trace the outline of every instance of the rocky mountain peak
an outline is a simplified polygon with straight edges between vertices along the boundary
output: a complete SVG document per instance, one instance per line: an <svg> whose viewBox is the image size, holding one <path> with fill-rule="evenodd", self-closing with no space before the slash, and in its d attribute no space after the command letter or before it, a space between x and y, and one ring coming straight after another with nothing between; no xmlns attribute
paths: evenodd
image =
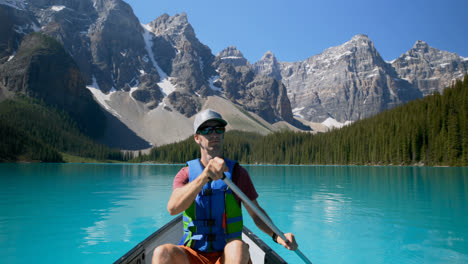
<svg viewBox="0 0 468 264"><path fill-rule="evenodd" d="M220 60L221 62L230 63L234 65L235 66L245 66L249 65L249 62L245 58L242 53L242 52L238 50L235 46L231 46L226 48L217 54L216 59L216 60Z"/></svg>
<svg viewBox="0 0 468 264"><path fill-rule="evenodd" d="M400 58L404 58L407 60L409 59L408 56L410 57L424 59L429 60L445 58L446 56L453 57L451 56L456 54L454 54L434 48L430 46L429 46L427 42L418 40L411 49L400 57Z"/></svg>
<svg viewBox="0 0 468 264"><path fill-rule="evenodd" d="M314 68L321 72L325 70L338 70L343 72L347 71L356 72L366 72L374 70L375 65L384 68L386 64L374 46L372 41L364 34L354 36L351 40L341 45L329 48L320 54L309 58L305 62L306 65L315 65ZM308 75L316 71L307 70Z"/></svg>
<svg viewBox="0 0 468 264"><path fill-rule="evenodd" d="M281 72L279 63L276 58L274 54L270 51L267 51L263 56L258 62L254 63L253 68L256 73L262 73L272 77L276 79L277 80L281 80Z"/></svg>
<svg viewBox="0 0 468 264"><path fill-rule="evenodd" d="M94 8L99 12L112 10L119 2L122 2L122 0L92 0Z"/></svg>
<svg viewBox="0 0 468 264"><path fill-rule="evenodd" d="M363 34L359 34L354 36L353 36L351 40L352 41L368 42L372 42L371 41L367 35Z"/></svg>
<svg viewBox="0 0 468 264"><path fill-rule="evenodd" d="M149 23L151 30L155 35L160 36L168 36L175 37L179 35L183 35L190 38L195 38L195 33L192 27L188 21L188 18L186 13L177 14L173 16L170 16L166 13Z"/></svg>
<svg viewBox="0 0 468 264"><path fill-rule="evenodd" d="M338 59L345 55L354 55L357 51L359 54L366 53L377 53L372 41L364 34L360 34L355 36L345 43L341 45L329 48L320 54L313 57L332 56L336 58L334 59Z"/></svg>
<svg viewBox="0 0 468 264"><path fill-rule="evenodd" d="M220 52L219 52L217 56L220 56L221 58L230 56L234 56L244 58L243 54L237 48L237 47L232 45L226 48Z"/></svg>
<svg viewBox="0 0 468 264"><path fill-rule="evenodd" d="M177 14L174 16L174 21L179 24L189 24L188 19L188 17L186 13L185 12L181 12L183 13Z"/></svg>
<svg viewBox="0 0 468 264"><path fill-rule="evenodd" d="M424 41L418 40L414 45L412 49L415 50L426 52L429 50L429 45Z"/></svg>
<svg viewBox="0 0 468 264"><path fill-rule="evenodd" d="M351 40L342 45L341 44L342 48L346 49L351 52L357 52L361 55L364 53L369 53L374 57L380 57L380 53L379 55L378 52L375 48L373 43L366 34L360 34L355 36L354 35Z"/></svg>
<svg viewBox="0 0 468 264"><path fill-rule="evenodd" d="M295 115L304 119L316 122L322 122L330 117L343 122L349 120L357 120L378 113L384 109L418 97L416 92L408 89L407 84L403 82L399 83L394 80L398 76L381 57L368 36L362 34L355 36L340 46L332 47L317 55L302 61L291 63L279 62L277 68L282 81L288 89L288 95ZM273 64L265 60L255 65L260 72L272 76ZM404 91L408 95L403 95Z"/></svg>
<svg viewBox="0 0 468 264"><path fill-rule="evenodd" d="M467 73L468 67L468 62L456 54L434 48L430 46L426 42L418 40L411 49L392 62L392 65L395 69L401 78L407 80L420 90L424 95L428 95L437 91L441 92L446 87L451 85L455 78L461 79Z"/></svg>
<svg viewBox="0 0 468 264"><path fill-rule="evenodd" d="M199 41L192 26L188 21L187 13L182 13L171 16L164 14L148 24L148 28L155 36L152 40L152 50L158 64L165 73L171 77L173 77L173 81L177 83L177 87L189 93L197 93L203 96L211 94L206 80L216 73L211 65L214 59L214 57L210 49Z"/></svg>
<svg viewBox="0 0 468 264"><path fill-rule="evenodd" d="M261 59L261 60L266 61L276 61L276 57L275 56L271 51L267 51L263 56Z"/></svg>

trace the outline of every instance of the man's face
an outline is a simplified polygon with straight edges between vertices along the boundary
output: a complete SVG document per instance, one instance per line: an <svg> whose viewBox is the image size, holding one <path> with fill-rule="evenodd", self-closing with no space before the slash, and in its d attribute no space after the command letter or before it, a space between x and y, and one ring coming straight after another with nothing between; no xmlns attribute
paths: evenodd
<svg viewBox="0 0 468 264"><path fill-rule="evenodd" d="M206 150L209 152L222 152L223 144L224 134L220 134L211 128L225 128L222 124L216 121L208 121L203 124L199 129L199 131L205 130L205 132L209 132L207 134L199 133L195 134L194 138L197 143L201 148Z"/></svg>

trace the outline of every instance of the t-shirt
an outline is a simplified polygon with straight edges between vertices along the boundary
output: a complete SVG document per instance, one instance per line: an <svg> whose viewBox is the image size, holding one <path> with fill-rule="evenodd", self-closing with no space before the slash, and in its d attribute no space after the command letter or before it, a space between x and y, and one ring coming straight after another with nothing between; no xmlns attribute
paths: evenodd
<svg viewBox="0 0 468 264"><path fill-rule="evenodd" d="M233 171L232 180L234 184L239 187L244 194L251 200L255 200L258 198L258 194L246 169L241 166L236 164ZM173 191L177 188L182 187L189 182L189 170L188 165L179 171L175 177L173 183ZM241 204L241 201L235 193L234 195L239 205Z"/></svg>

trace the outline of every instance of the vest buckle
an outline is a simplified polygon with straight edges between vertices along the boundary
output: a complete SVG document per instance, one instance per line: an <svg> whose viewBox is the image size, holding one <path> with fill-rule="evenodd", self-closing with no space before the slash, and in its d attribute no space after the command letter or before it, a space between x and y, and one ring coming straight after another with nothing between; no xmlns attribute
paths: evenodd
<svg viewBox="0 0 468 264"><path fill-rule="evenodd" d="M211 188L209 189L205 189L203 190L203 194L204 196L208 196L212 194L212 189Z"/></svg>
<svg viewBox="0 0 468 264"><path fill-rule="evenodd" d="M204 220L205 222L205 226L215 226L215 219L208 219Z"/></svg>

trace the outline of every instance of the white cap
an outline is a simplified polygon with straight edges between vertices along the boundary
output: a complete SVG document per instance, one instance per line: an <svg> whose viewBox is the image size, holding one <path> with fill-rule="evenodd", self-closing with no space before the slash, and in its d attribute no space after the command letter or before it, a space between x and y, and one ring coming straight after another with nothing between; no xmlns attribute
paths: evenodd
<svg viewBox="0 0 468 264"><path fill-rule="evenodd" d="M217 121L221 123L226 127L227 123L222 117L219 113L211 109L205 109L197 114L194 121L194 133L196 133L199 127L204 123L208 121L213 121L211 120Z"/></svg>

